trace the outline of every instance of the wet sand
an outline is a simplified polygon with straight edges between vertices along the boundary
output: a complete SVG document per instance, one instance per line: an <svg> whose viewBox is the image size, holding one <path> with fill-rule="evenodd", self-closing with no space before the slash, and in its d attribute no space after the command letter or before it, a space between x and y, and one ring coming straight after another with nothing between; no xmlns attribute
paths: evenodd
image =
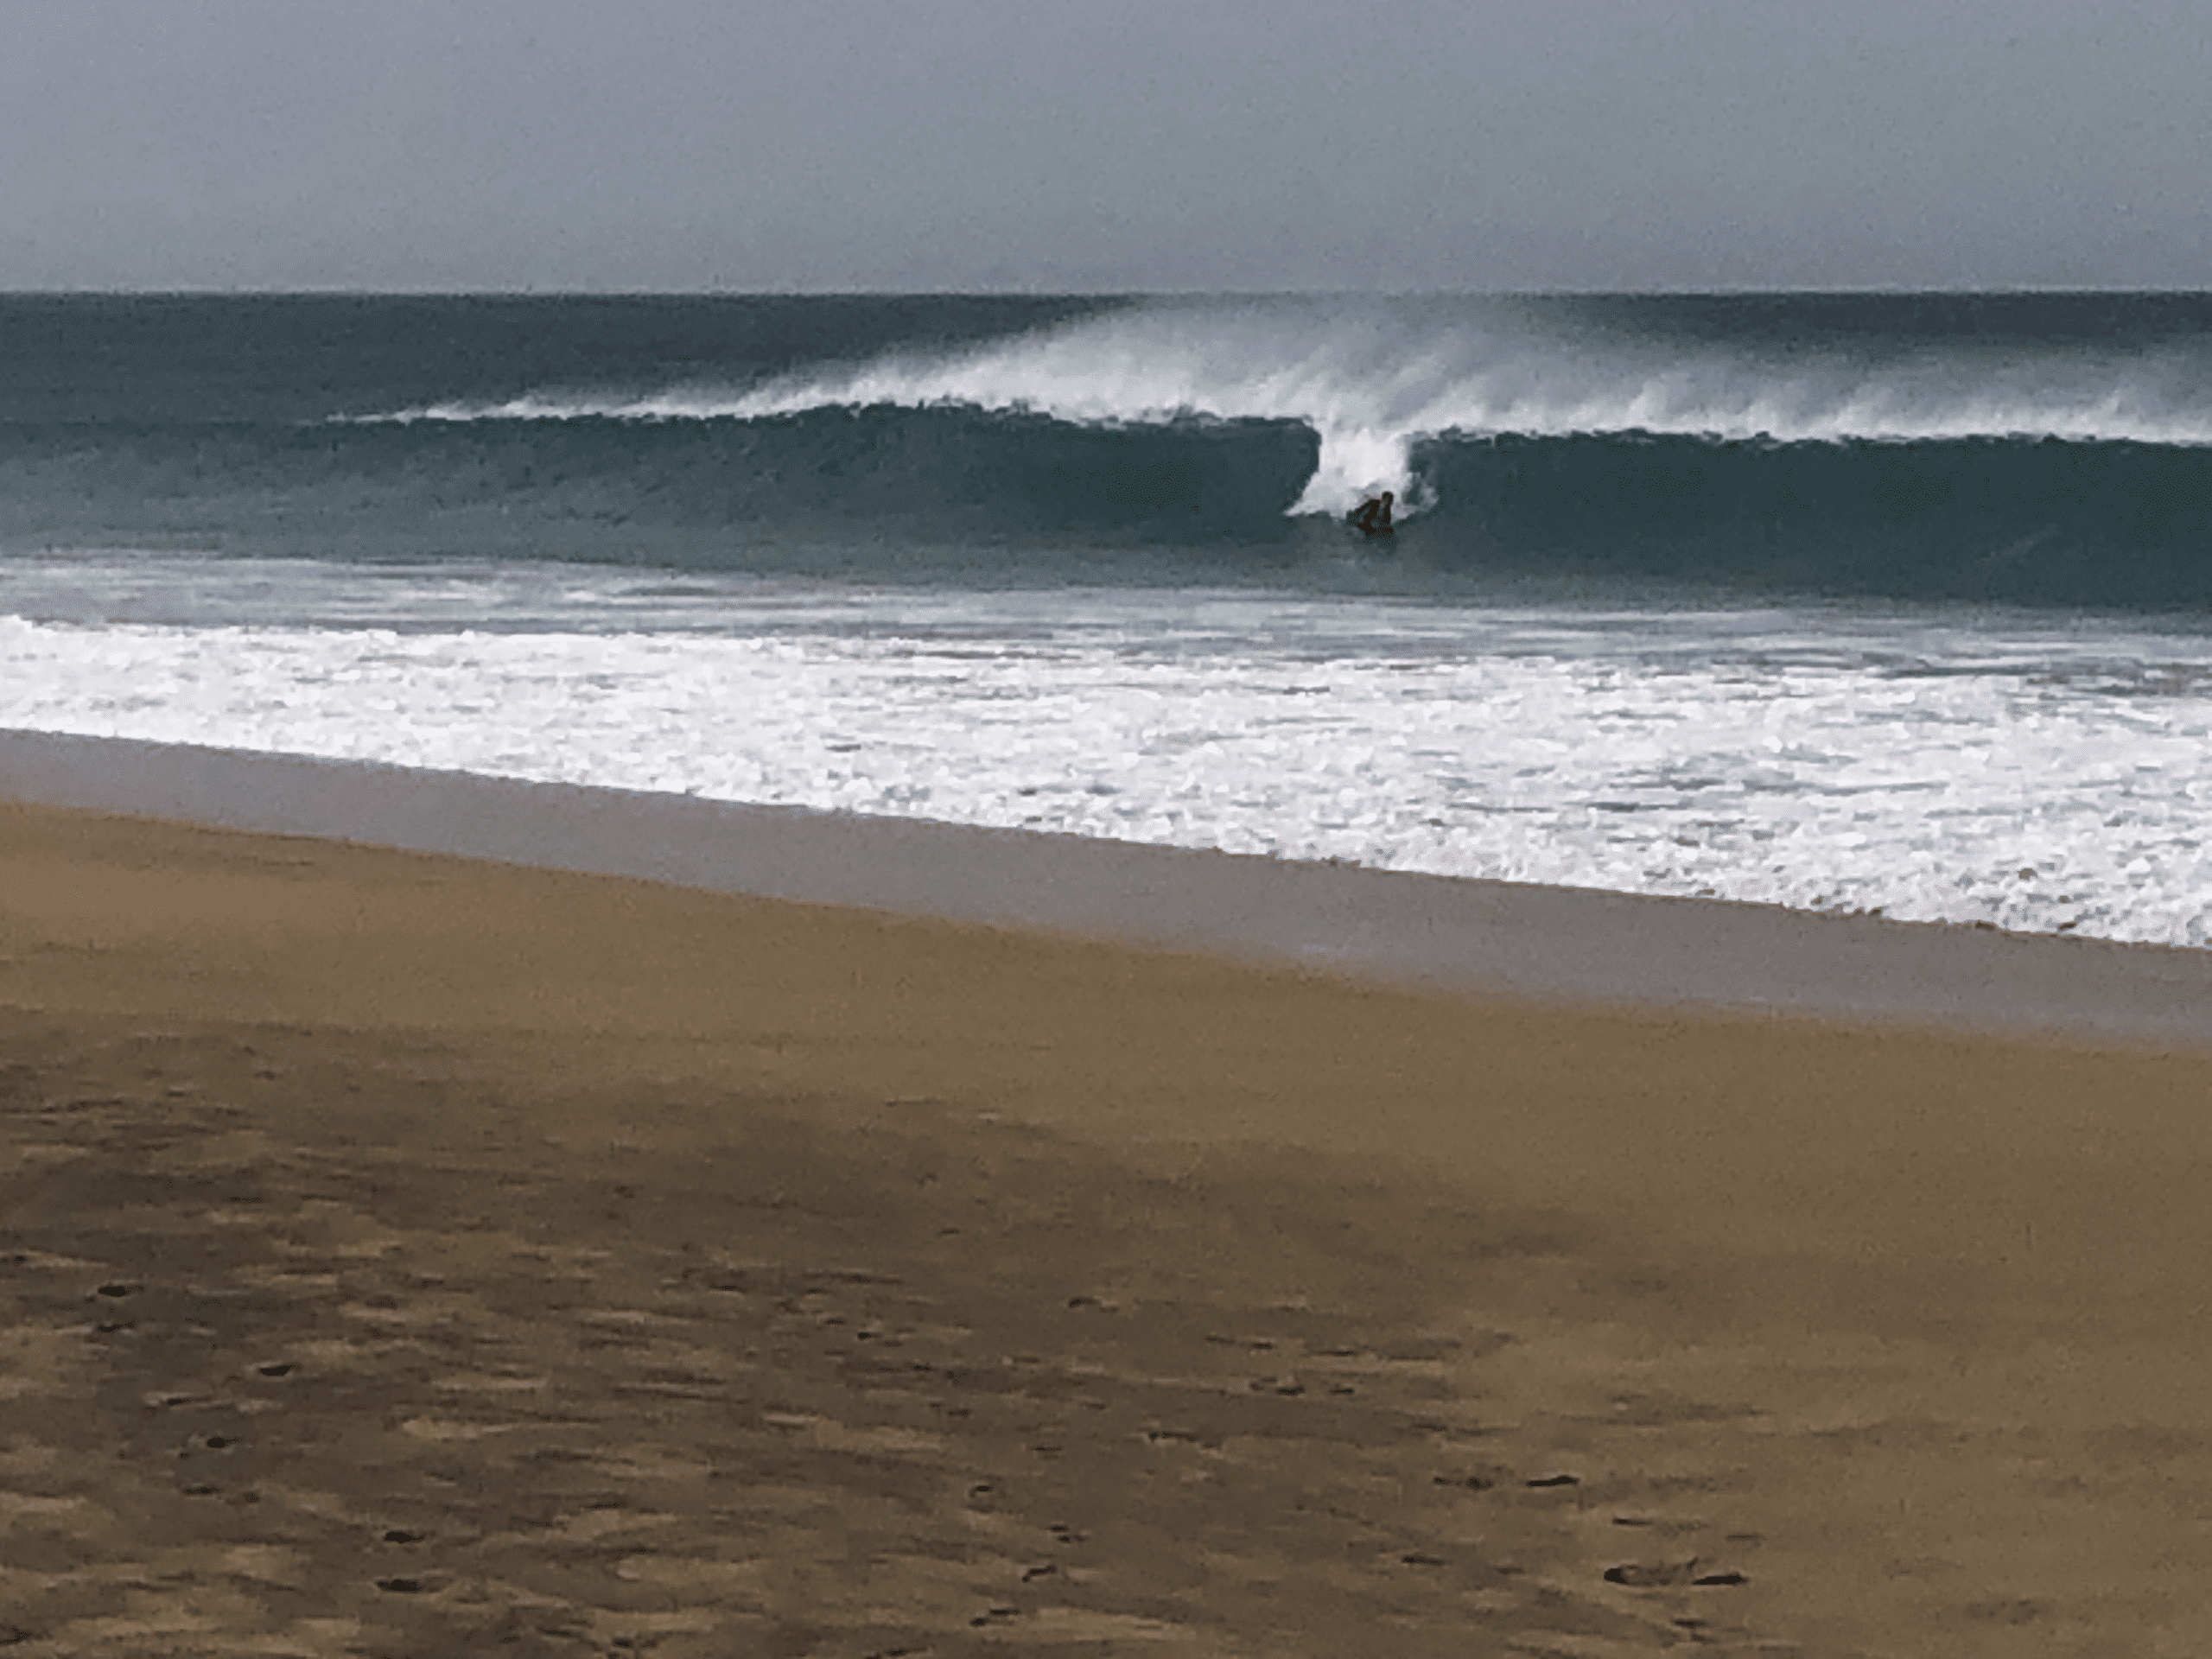
<svg viewBox="0 0 2212 1659"><path fill-rule="evenodd" d="M1003 830L132 740L0 730L0 798L666 881L692 888L915 914L1319 969L1381 982L1649 1007L1722 1007L2000 1031L2144 1038L2212 1052L2212 952L1723 903L1469 880Z"/></svg>
<svg viewBox="0 0 2212 1659"><path fill-rule="evenodd" d="M2005 1034L1360 982L1292 967L290 838L9 806L0 819L0 1643L9 1653L1165 1655L1769 1653L1994 1656L2212 1652L2212 1436L2202 1404L2212 1251L2212 1052L2120 1036Z"/></svg>

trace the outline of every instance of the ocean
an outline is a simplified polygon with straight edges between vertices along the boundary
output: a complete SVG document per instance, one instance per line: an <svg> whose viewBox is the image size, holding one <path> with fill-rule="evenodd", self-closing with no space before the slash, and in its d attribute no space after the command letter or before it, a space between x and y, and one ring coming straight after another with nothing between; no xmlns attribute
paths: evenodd
<svg viewBox="0 0 2212 1659"><path fill-rule="evenodd" d="M533 297L0 296L0 727L137 737L1084 834L1399 868L2199 946L2212 944L2212 296L1889 295L1457 297ZM1396 535L1359 537L1343 515L1381 488L1398 497Z"/></svg>

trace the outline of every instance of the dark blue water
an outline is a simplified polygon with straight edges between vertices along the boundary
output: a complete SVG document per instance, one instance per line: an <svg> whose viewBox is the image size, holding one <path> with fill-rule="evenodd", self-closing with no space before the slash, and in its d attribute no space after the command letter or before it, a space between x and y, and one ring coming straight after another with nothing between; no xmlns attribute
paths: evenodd
<svg viewBox="0 0 2212 1659"><path fill-rule="evenodd" d="M2212 298L2195 296L1786 296L1376 300L1368 299L0 297L0 553L124 550L340 560L541 560L976 585L1243 584L1469 596L1546 585L1595 596L1836 597L2166 612L2212 610ZM1339 520L1366 491L1387 486L1411 512L1388 543L1355 539Z"/></svg>

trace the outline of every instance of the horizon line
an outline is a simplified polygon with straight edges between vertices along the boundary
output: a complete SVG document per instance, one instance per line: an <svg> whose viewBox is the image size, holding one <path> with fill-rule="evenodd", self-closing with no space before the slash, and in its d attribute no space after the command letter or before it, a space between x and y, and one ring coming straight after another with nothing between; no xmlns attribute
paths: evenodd
<svg viewBox="0 0 2212 1659"><path fill-rule="evenodd" d="M2212 289L2023 283L1980 287L1963 285L1842 284L1832 287L1728 285L1625 288L1603 286L1423 288L1289 288L1286 289L958 287L875 288L823 286L703 287L569 287L268 285L180 286L89 285L78 287L16 286L0 281L0 298L258 298L699 300L722 299L889 299L1170 300L1387 299L1395 300L1583 298L2079 297L2208 298Z"/></svg>

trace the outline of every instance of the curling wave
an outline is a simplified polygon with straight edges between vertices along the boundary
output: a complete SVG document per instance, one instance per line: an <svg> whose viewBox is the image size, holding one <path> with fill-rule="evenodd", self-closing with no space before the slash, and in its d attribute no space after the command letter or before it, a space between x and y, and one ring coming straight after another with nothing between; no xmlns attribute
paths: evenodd
<svg viewBox="0 0 2212 1659"><path fill-rule="evenodd" d="M1298 423L1318 441L1314 469L1285 510L1293 515L1341 513L1373 489L1395 488L1415 513L1439 500L1412 466L1414 449L1436 439L1643 435L1778 443L2038 439L2186 447L2212 446L2212 349L2201 339L2052 338L2052 327L1936 334L1840 327L1727 334L1700 329L1698 302L1421 302L1281 301L1159 304L1069 322L1013 339L934 354L889 354L861 365L780 377L744 390L682 385L635 396L532 394L493 404L440 403L385 416L392 421L760 421L821 410L965 409L1107 427L1212 421Z"/></svg>

